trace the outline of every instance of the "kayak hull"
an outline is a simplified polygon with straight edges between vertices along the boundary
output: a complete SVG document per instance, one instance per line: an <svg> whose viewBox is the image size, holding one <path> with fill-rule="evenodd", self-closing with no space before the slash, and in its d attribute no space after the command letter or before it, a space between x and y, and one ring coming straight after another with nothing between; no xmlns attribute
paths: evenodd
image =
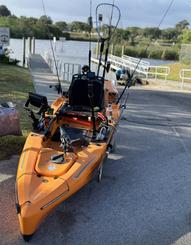
<svg viewBox="0 0 191 245"><path fill-rule="evenodd" d="M33 159L34 163L30 162L30 168L28 167L27 173L25 167L26 164L26 169L29 164L28 160L23 163L23 159L22 154L19 164L17 182L16 181L17 189L17 198L20 209L20 211L18 215L19 219L21 233L24 235L32 235L36 230L47 215L51 212L53 208L61 203L67 199L89 182L92 178L97 172L101 163L102 163L105 156L107 145L104 143L97 146L92 145L89 147L78 153L78 157L68 171L62 175L58 176L48 176L38 175L35 170L36 170L35 166L38 158L38 156L33 156L37 153L31 152L31 146L28 151L28 144L33 136L29 136L24 148L23 151L26 155L26 153L30 156L29 160ZM39 149L38 154L39 154L41 149ZM39 139L36 141L40 141Z"/></svg>
<svg viewBox="0 0 191 245"><path fill-rule="evenodd" d="M16 206L22 235L27 238L35 232L44 219L57 205L66 200L85 185L98 173L102 166L103 162L107 155L108 150L111 146L120 116L120 106L115 103L111 104L115 91L109 95L109 99L104 103L109 103L110 107L107 121L103 111L99 112L95 126L100 130L97 134L99 139L92 140L92 129L93 125L91 119L92 113L70 111L59 118L55 117L64 106L66 99L62 98L58 98L51 106L54 113L50 115L45 114L45 127L46 125L46 120L51 123L48 134L42 133L31 132L27 138L20 158L17 172L16 185ZM61 142L61 135L57 140L54 137L64 125L67 128L77 129L87 133L84 137L91 138L88 142L78 145L76 142L73 146L73 151L64 151ZM103 124L107 126L99 126Z"/></svg>

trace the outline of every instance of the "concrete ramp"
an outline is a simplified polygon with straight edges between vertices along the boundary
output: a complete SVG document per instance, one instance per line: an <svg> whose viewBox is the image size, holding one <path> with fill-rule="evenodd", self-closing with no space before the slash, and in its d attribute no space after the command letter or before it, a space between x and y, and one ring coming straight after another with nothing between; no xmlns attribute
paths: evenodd
<svg viewBox="0 0 191 245"><path fill-rule="evenodd" d="M49 104L51 104L54 100L60 96L56 90L54 86L58 84L58 79L56 75L52 73L50 68L49 66L41 55L37 54L34 54L29 56L29 67L32 77L32 78L36 93L44 95L47 97Z"/></svg>

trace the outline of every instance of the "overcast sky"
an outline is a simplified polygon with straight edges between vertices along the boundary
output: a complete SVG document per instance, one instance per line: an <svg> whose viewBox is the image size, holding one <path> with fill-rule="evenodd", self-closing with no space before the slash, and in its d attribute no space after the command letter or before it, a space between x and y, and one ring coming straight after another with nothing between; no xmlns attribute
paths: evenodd
<svg viewBox="0 0 191 245"><path fill-rule="evenodd" d="M158 26L159 23L171 0L115 0L116 5L118 5L121 10L122 18L121 17L120 27L135 26L145 27L146 26ZM89 0L44 0L45 5L47 14L49 16L55 21L59 21L61 20L69 22L75 20L86 21L89 14ZM17 16L29 16L38 17L44 14L41 0L0 0L0 5L6 5L13 14ZM171 27L181 20L186 19L191 23L191 0L174 0L173 5L163 23L162 28ZM97 4L104 1L98 0L93 0L93 10ZM112 2L112 0L108 0L105 2Z"/></svg>

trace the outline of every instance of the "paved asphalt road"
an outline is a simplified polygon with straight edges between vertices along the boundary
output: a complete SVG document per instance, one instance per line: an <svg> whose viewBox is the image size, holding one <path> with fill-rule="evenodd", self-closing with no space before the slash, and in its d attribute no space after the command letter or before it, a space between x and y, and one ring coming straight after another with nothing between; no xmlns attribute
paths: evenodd
<svg viewBox="0 0 191 245"><path fill-rule="evenodd" d="M191 94L183 93L153 91L135 89L130 91L128 106L128 121L121 121L118 133L118 148L115 154L111 154L105 165L102 183L100 185L94 180L66 202L57 207L52 214L47 217L34 236L30 243L33 244L94 245L172 245L191 244L191 117ZM24 244L19 234L18 223L14 207L14 182L17 164L17 156L10 161L4 161L0 165L0 244Z"/></svg>

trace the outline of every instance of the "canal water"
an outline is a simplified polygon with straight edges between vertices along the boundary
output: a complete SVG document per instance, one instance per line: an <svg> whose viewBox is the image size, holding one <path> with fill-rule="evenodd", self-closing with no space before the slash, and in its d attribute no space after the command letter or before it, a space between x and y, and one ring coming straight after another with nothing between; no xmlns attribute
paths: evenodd
<svg viewBox="0 0 191 245"><path fill-rule="evenodd" d="M87 42L71 41L66 41L62 42L58 40L54 46L54 43L52 42L54 50L58 59L61 59L66 63L87 64L88 62L89 43ZM10 40L11 58L15 58L21 61L20 64L22 64L23 45L21 39L12 39ZM41 54L42 55L46 52L50 52L50 54L52 54L50 41L48 40L36 40L35 45L35 50L37 54ZM92 49L95 49L96 45L96 43L92 43ZM28 55L28 44L27 42L26 49L26 55Z"/></svg>
<svg viewBox="0 0 191 245"><path fill-rule="evenodd" d="M57 41L55 46L53 42L52 42L57 58L63 60L63 62L68 63L74 63L83 65L88 63L88 56L89 44L88 42L74 41L64 41L66 42ZM11 57L20 60L20 66L22 63L22 56L23 52L22 41L21 39L11 39L10 41ZM36 52L37 53L42 55L46 52L50 52L51 55L51 49L50 40L36 40L36 46L35 44ZM150 62L150 65L163 65L171 63L174 63L174 61L168 61L149 59L142 59ZM95 50L96 44L94 41L92 44L92 50ZM26 53L28 56L28 45L26 45Z"/></svg>

